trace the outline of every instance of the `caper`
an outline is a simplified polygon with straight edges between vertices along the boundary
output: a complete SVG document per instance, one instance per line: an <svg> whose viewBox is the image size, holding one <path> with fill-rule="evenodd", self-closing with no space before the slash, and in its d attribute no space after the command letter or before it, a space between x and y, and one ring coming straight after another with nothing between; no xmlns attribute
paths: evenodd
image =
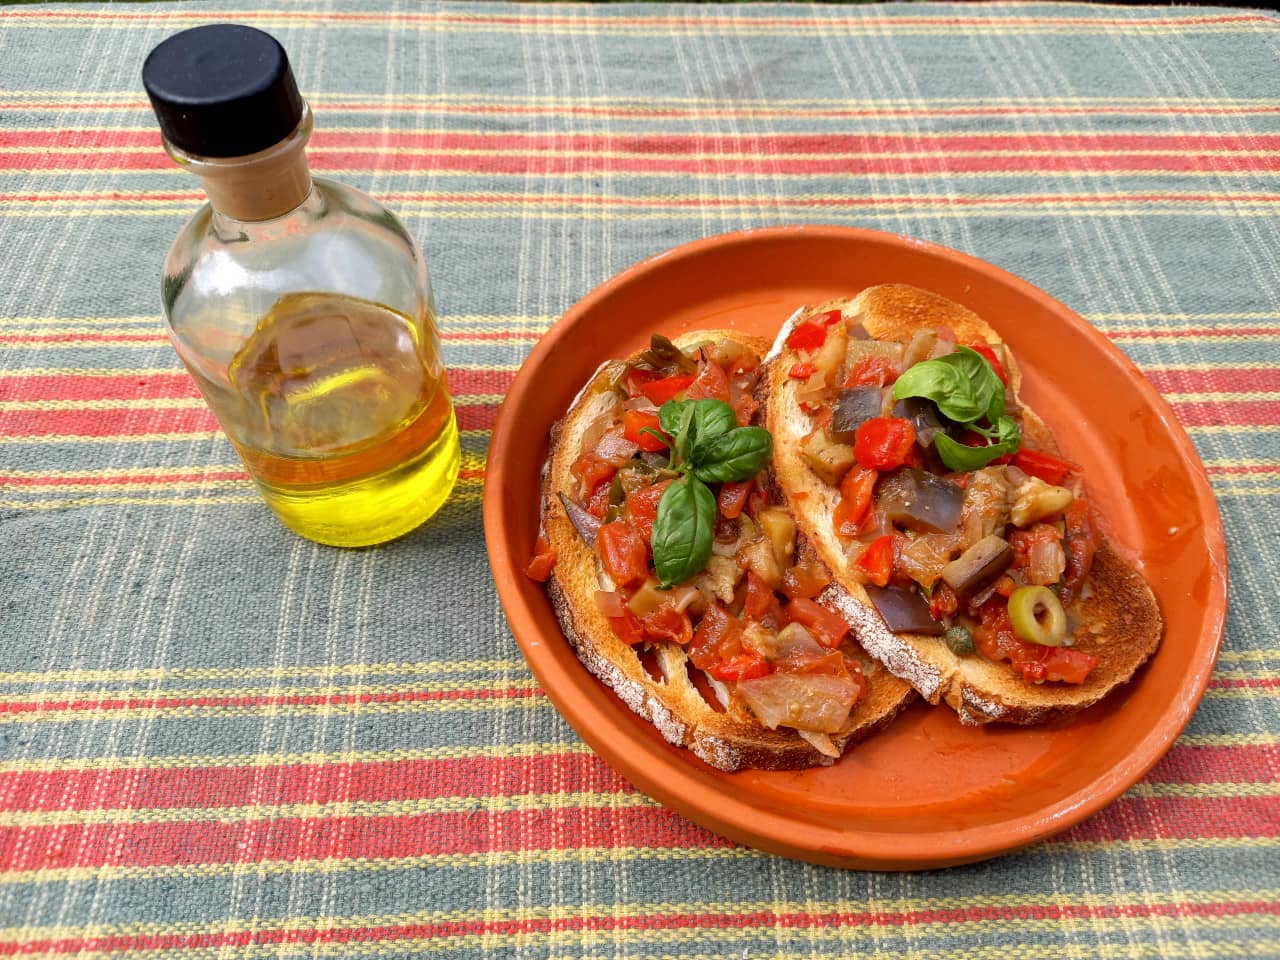
<svg viewBox="0 0 1280 960"><path fill-rule="evenodd" d="M943 635L944 641L953 654L960 656L967 656L973 654L975 649L971 632L962 625L957 624L947 628Z"/></svg>

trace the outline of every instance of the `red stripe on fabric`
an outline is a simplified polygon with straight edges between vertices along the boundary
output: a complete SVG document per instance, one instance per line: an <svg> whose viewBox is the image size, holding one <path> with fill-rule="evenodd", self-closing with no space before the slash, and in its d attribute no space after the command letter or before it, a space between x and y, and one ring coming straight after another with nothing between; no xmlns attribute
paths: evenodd
<svg viewBox="0 0 1280 960"><path fill-rule="evenodd" d="M160 474L122 474L106 476L91 474L66 474L35 476L30 475L13 476L0 473L0 483L17 487L38 485L43 486L79 485L114 486L142 483L190 484L211 481L241 481L249 479L247 473L241 470L228 471L197 471Z"/></svg>
<svg viewBox="0 0 1280 960"><path fill-rule="evenodd" d="M180 408L160 408L146 409L83 409L27 410L0 412L0 434L16 438L29 437L106 437L133 436L164 433L195 433L219 430L216 419L210 410L204 407ZM496 418L498 404L475 404L457 403L454 407L459 430L483 430L491 428Z"/></svg>
<svg viewBox="0 0 1280 960"><path fill-rule="evenodd" d="M727 847L732 843L705 831L671 811L659 807L641 806L621 808L569 808L491 813L482 811L404 816L299 818L239 823L191 822L130 824L87 824L0 829L0 871L77 867L153 867L203 863L260 863L266 861L359 860L504 851L625 847L668 849Z"/></svg>
<svg viewBox="0 0 1280 960"><path fill-rule="evenodd" d="M1203 327L1197 328L1149 329L1145 330L1107 331L1107 335L1114 340L1177 339L1184 339L1207 337L1224 337L1229 338L1259 336L1273 336L1277 334L1276 327Z"/></svg>
<svg viewBox="0 0 1280 960"><path fill-rule="evenodd" d="M525 757L469 757L372 762L231 767L128 768L108 770L23 771L0 774L0 810L137 809L183 807L213 807L240 803L250 796L269 798L272 803L380 802L406 799L472 795L478 790L493 795L573 791L634 793L633 789L595 754L554 753Z"/></svg>
<svg viewBox="0 0 1280 960"><path fill-rule="evenodd" d="M266 861L359 860L489 852L632 847L655 849L731 847L730 841L707 832L665 808L645 805L613 808L570 807L529 811L444 813L405 816L296 818L226 823L212 821L122 824L85 824L0 828L0 870L114 867L157 867L204 863L258 863ZM1280 812L1273 798L1123 797L1094 817L1051 842L1280 836Z"/></svg>
<svg viewBox="0 0 1280 960"><path fill-rule="evenodd" d="M1046 921L1239 916L1280 914L1280 904L1262 900L1206 903L1175 901L1168 903L1096 905L1062 903L1011 907L995 906L926 910L777 912L772 910L594 915L385 924L364 927L282 928L184 934L145 934L0 942L0 955L55 953L102 953L141 950L187 950L277 944L353 943L418 940L460 936L513 936L573 932L739 929L765 927L806 930L839 927L863 928L1031 920Z"/></svg>
<svg viewBox="0 0 1280 960"><path fill-rule="evenodd" d="M1276 157L1265 155L1213 155L1190 152L1073 155L1054 153L1039 155L1012 153L996 156L950 156L940 151L917 156L780 158L762 154L729 158L699 155L668 157L623 156L607 158L611 171L622 173L680 173L719 176L746 174L828 175L1035 172L1119 171L1206 171L1269 172L1277 170ZM571 155L528 153L462 155L449 150L404 154L387 149L320 151L308 155L311 166L318 171L344 170L403 171L457 170L490 175L558 175L591 169L599 159L592 154ZM145 152L76 154L58 153L14 153L0 150L0 169L7 170L153 170L170 169L173 163L161 151L154 155Z"/></svg>
<svg viewBox="0 0 1280 960"><path fill-rule="evenodd" d="M1263 391L1280 393L1280 367L1259 368L1250 369L1239 368L1199 370L1153 368L1143 371L1147 377L1158 390L1168 393L1222 393L1229 392L1238 393ZM1273 329L1273 333L1280 331Z"/></svg>
<svg viewBox="0 0 1280 960"><path fill-rule="evenodd" d="M274 803L373 802L476 794L495 795L573 791L634 793L633 789L594 754L554 753L528 757L469 757L371 762L220 767L133 768L0 772L0 810L155 809L236 805L251 796L267 797ZM1274 782L1280 780L1280 746L1250 744L1230 747L1174 747L1147 777L1151 782Z"/></svg>
<svg viewBox="0 0 1280 960"><path fill-rule="evenodd" d="M1000 204L1009 205L1068 204L1085 206L1124 203L1280 203L1280 194L1212 193L1130 193L1107 195L1044 194L1040 195L1004 194L985 196L914 196L908 195L789 197L688 197L679 198L606 196L584 194L530 194L519 196L494 193L480 194L403 192L380 193L381 199L389 203L413 202L446 205L499 205L515 203L536 207L572 205L591 208L700 209L727 207L765 208L790 207L819 209L888 206L961 207ZM200 202L205 198L197 193L181 195L139 191L127 195L114 191L107 193L57 193L34 195L0 195L0 202L59 204L126 200L132 203L144 203L178 199Z"/></svg>
<svg viewBox="0 0 1280 960"><path fill-rule="evenodd" d="M1280 463L1272 464L1222 465L1207 466L1206 471L1211 474L1265 473L1280 472Z"/></svg>
<svg viewBox="0 0 1280 960"><path fill-rule="evenodd" d="M1224 402L1216 401L1194 402L1179 402L1171 404L1180 421L1186 426L1219 426L1228 425L1251 426L1266 426L1280 424L1280 400L1274 401L1240 401Z"/></svg>
<svg viewBox="0 0 1280 960"><path fill-rule="evenodd" d="M82 401L155 399L198 399L201 395L192 378L184 372L167 373L139 376L127 374L117 375L92 375L6 376L0 373L0 401L32 401L49 400ZM500 394L509 389L515 374L508 370L454 369L448 371L449 390L453 396Z"/></svg>
<svg viewBox="0 0 1280 960"><path fill-rule="evenodd" d="M461 700L495 700L525 698L541 695L537 687L513 687L428 691L417 691L312 695L202 696L135 697L114 699L94 699L72 698L14 702L0 701L0 714L103 711L153 709L292 706L328 706L381 703L408 703Z"/></svg>
<svg viewBox="0 0 1280 960"><path fill-rule="evenodd" d="M146 333L100 333L89 331L51 334L0 334L0 342L29 343L49 343L83 341L91 343L138 342L153 342L157 344L164 344L170 342L164 332ZM446 330L439 331L440 338L447 341L454 340L464 341L473 340L539 340L542 332L532 331L487 332L456 331Z"/></svg>
<svg viewBox="0 0 1280 960"><path fill-rule="evenodd" d="M394 19L400 22L542 27L553 26L626 26L642 28L655 25L684 27L735 26L745 23L756 26L805 28L873 25L889 27L906 24L957 27L969 26L988 27L995 25L1093 26L1100 25L1124 27L1147 26L1189 26L1210 24L1272 22L1264 16L1243 14L1209 16L1136 18L1001 16L992 17L954 16L909 16L905 17L861 16L823 22L800 18L774 17L753 17L733 18L721 15L628 17L475 14L466 16L458 14L398 12ZM76 20L93 19L167 21L206 20L204 16L174 11L143 14L91 11L70 13L58 10L29 9L12 15L35 19L39 18ZM260 12L241 10L235 16L247 20L326 20L381 23L390 22L387 15L357 12L272 10Z"/></svg>
<svg viewBox="0 0 1280 960"><path fill-rule="evenodd" d="M399 148L426 149L441 153L458 150L589 151L613 151L646 154L725 152L838 154L851 153L957 153L975 151L1078 150L1191 152L1280 150L1280 134L1114 134L1102 133L1017 135L1006 133L956 135L843 133L792 134L609 134L591 133L567 134L515 131L497 133L390 131L367 132L334 130L317 132L311 140L312 149L390 151ZM148 130L115 130L107 127L32 131L22 130L0 132L0 147L75 148L161 148L159 132Z"/></svg>
<svg viewBox="0 0 1280 960"><path fill-rule="evenodd" d="M1211 687L1225 689L1256 688L1275 688L1280 687L1280 677L1250 677L1248 678L1216 678L1208 684Z"/></svg>

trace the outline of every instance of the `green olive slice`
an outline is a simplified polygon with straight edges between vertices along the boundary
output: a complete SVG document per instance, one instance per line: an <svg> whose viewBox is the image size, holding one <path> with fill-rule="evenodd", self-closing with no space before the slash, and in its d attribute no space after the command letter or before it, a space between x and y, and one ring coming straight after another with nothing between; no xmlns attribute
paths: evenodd
<svg viewBox="0 0 1280 960"><path fill-rule="evenodd" d="M1046 586L1022 586L1013 591L1008 600L1008 610L1010 621L1016 635L1024 641L1047 646L1062 646L1065 640L1067 623L1065 612L1057 596Z"/></svg>

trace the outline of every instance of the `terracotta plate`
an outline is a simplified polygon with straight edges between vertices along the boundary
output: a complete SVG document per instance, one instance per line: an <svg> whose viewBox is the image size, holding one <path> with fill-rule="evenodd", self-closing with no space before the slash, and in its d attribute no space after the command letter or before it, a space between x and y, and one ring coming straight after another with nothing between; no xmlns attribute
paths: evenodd
<svg viewBox="0 0 1280 960"><path fill-rule="evenodd" d="M1223 629L1227 578L1223 535L1214 500L1195 450L1169 408L1139 372L1105 337L1047 294L995 267L954 251L912 239L856 229L799 227L749 231L693 242L635 265L587 295L537 344L513 383L492 435L484 497L486 540L499 597L530 668L561 713L593 748L643 792L725 837L773 852L825 864L885 870L936 867L991 857L1057 833L1100 809L1141 778L1174 741L1194 711L1210 675ZM562 635L541 587L522 576L536 536L538 477L550 428L602 360L627 356L657 331L670 336L701 327L734 328L771 338L793 309L881 282L910 282L966 304L991 323L1011 346L1025 374L1025 397L1055 431L1067 456L1081 464L1112 541L1143 569L1159 600L1167 628L1160 650L1132 684L1068 724L1047 728L962 728L949 708L917 705L832 767L799 772L722 774L665 741L582 668Z"/></svg>

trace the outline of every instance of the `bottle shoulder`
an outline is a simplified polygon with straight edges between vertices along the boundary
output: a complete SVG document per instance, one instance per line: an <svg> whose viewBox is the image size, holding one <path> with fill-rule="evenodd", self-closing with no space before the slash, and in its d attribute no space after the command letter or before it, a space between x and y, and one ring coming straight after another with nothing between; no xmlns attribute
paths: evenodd
<svg viewBox="0 0 1280 960"><path fill-rule="evenodd" d="M171 323L178 326L186 314L215 300L234 306L236 313L264 314L281 294L303 292L331 292L373 301L412 316L431 306L429 274L417 243L394 215L370 196L346 185L316 178L306 202L285 216L256 224L224 218L205 203L188 221L170 249L164 269L164 301Z"/></svg>

